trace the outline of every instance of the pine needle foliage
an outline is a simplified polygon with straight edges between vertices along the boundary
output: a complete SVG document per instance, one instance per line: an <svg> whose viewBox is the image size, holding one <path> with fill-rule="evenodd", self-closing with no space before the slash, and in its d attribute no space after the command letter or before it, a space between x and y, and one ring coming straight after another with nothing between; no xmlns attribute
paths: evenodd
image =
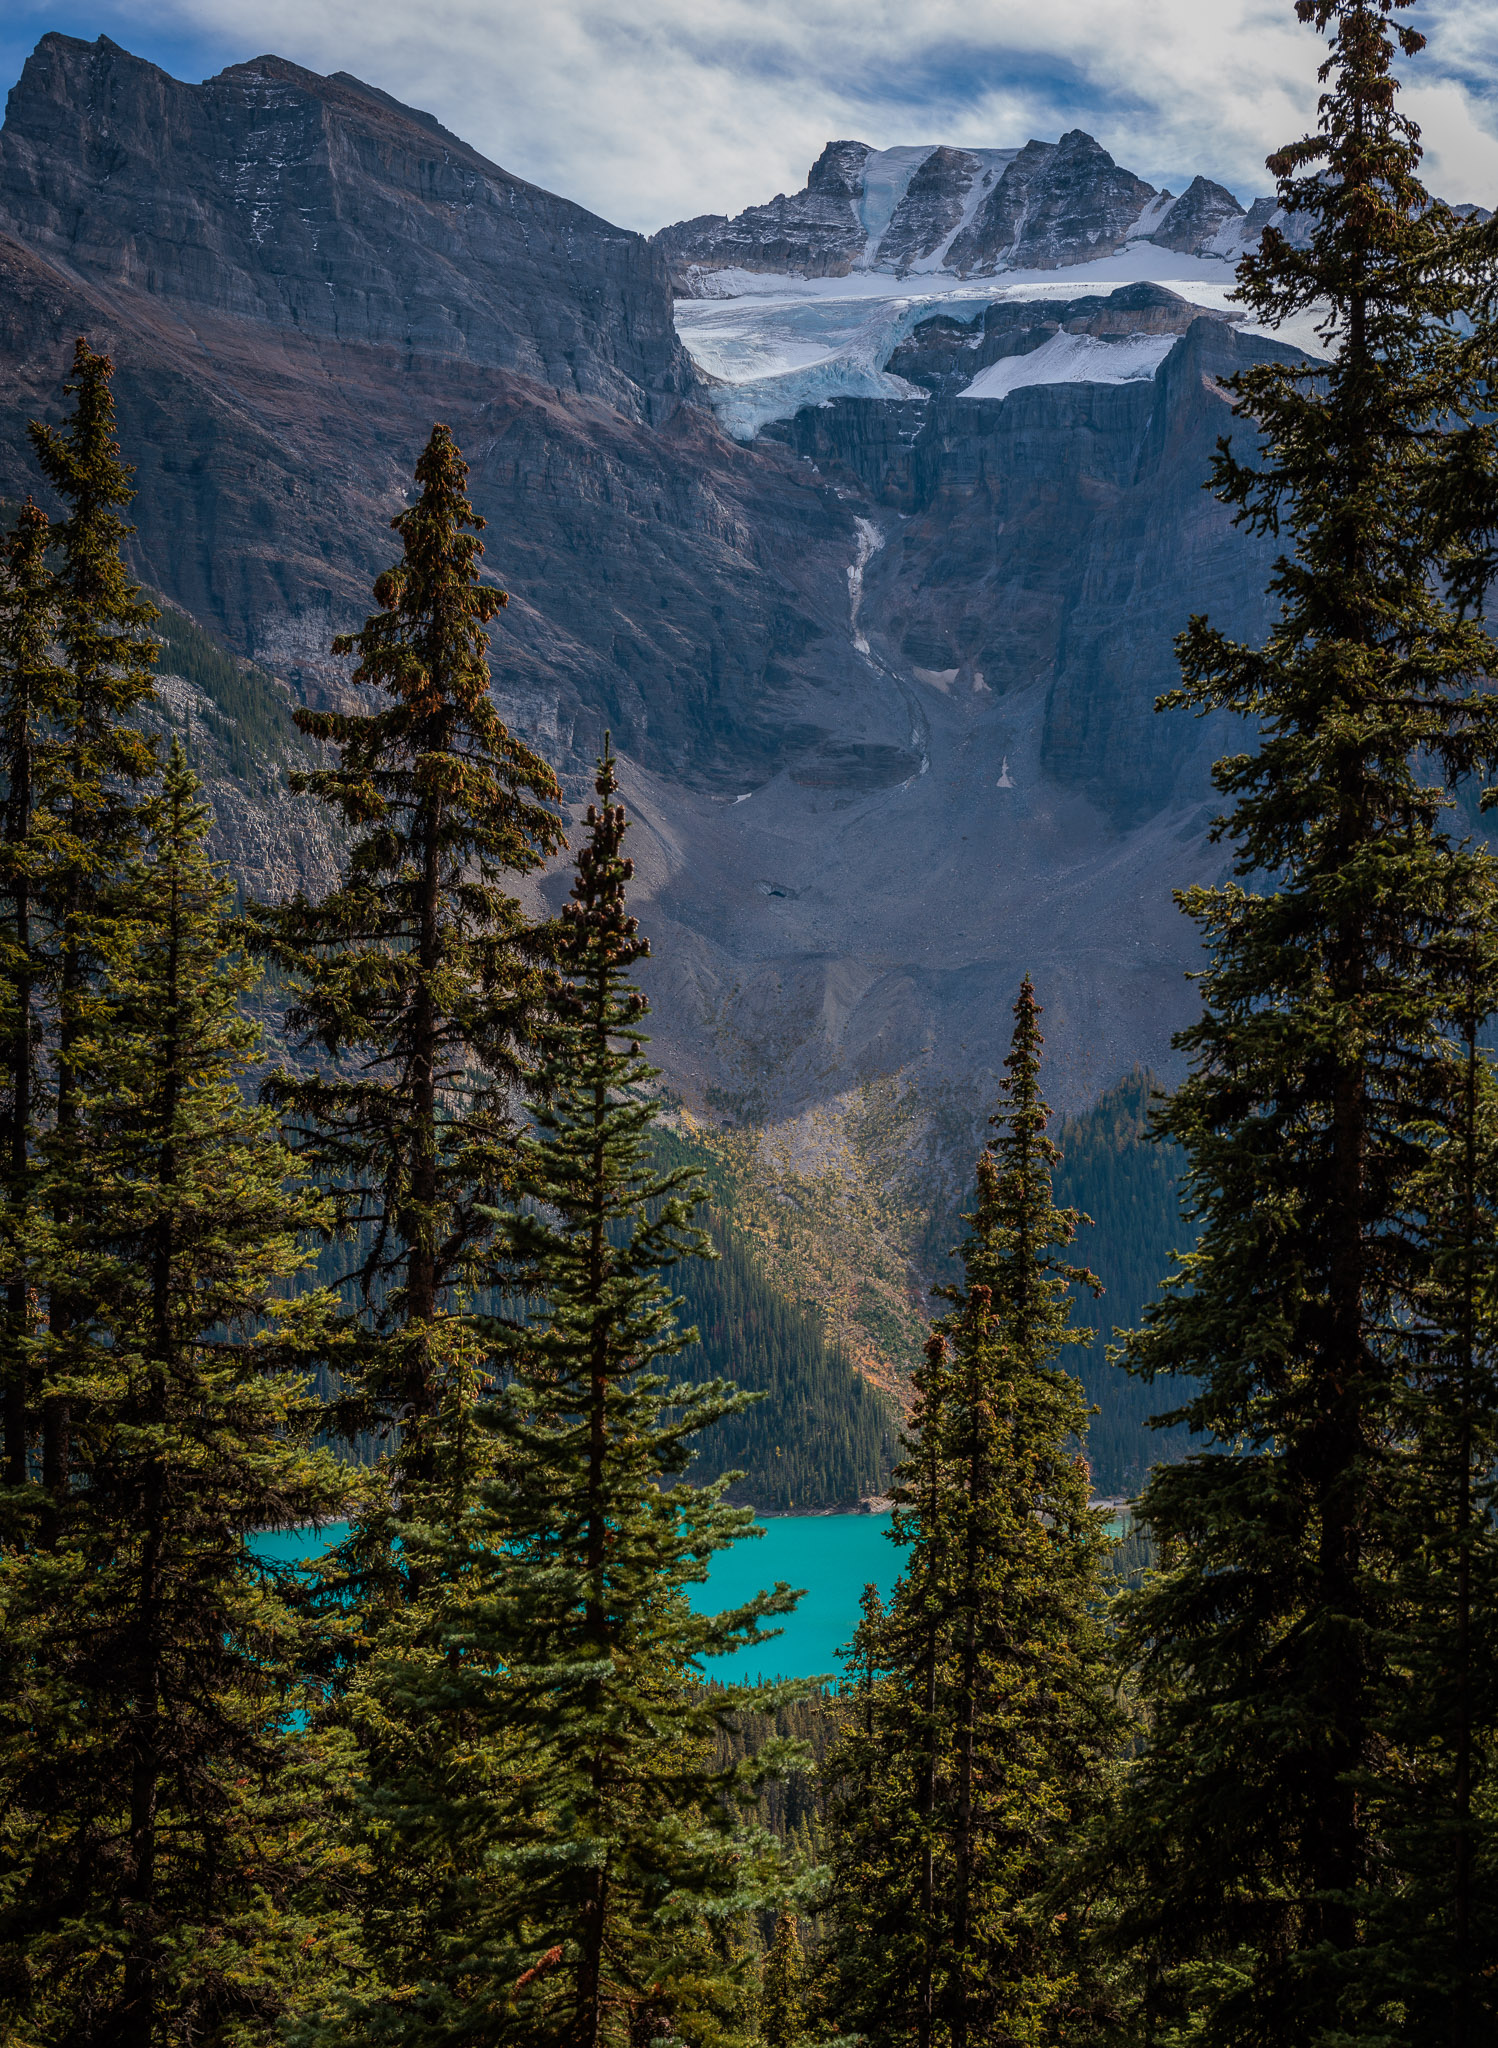
<svg viewBox="0 0 1498 2048"><path fill-rule="evenodd" d="M1108 1544L1080 1451L1088 1410L1079 1384L1056 1362L1064 1348L1087 1338L1070 1325L1072 1289L1097 1283L1064 1257L1081 1219L1052 1200L1056 1153L1039 1089L1039 1009L1028 977L1019 993L997 1136L980 1156L961 1286L946 1290L951 1307L935 1327L919 1382L918 1439L897 1478L895 1533L910 1549L887 1615L868 1596L852 1651L857 1702L839 1764L849 1775L834 1809L834 1899L841 1980L838 2017L876 2043L1064 2040L1089 2021L1090 1992L1075 1929L1054 1895L1071 1840L1095 1813L1121 1733L1099 1614Z"/></svg>
<svg viewBox="0 0 1498 2048"><path fill-rule="evenodd" d="M657 1109L638 1035L646 1006L628 971L647 949L626 904L625 816L611 756L604 756L557 946L564 980L540 1044L532 1124L519 1156L523 1205L501 1221L507 1272L535 1310L524 1327L491 1324L493 1369L503 1384L487 1416L497 1459L463 1553L471 1581L454 1572L426 1652L372 1666L366 1689L444 1725L474 1753L509 1758L453 1827L445 1816L446 1778L373 1789L414 1853L461 1839L472 1877L418 1981L348 2019L356 2036L440 2043L476 2038L595 2047L666 2035L702 2044L741 2038L751 1959L735 1947L733 1928L749 1910L779 1906L793 1887L768 1836L738 1819L765 1778L792 1760L786 1742L770 1741L751 1759L716 1762L716 1738L737 1714L772 1710L807 1687L709 1686L703 1661L766 1639L762 1623L795 1604L784 1584L723 1615L695 1613L688 1598L715 1553L751 1532L752 1513L681 1482L699 1433L743 1400L726 1384L674 1385L668 1366L694 1339L678 1327L664 1275L706 1249L690 1213L698 1191L686 1172L654 1169L649 1138Z"/></svg>
<svg viewBox="0 0 1498 2048"><path fill-rule="evenodd" d="M759 2007L759 2033L765 2048L799 2048L807 2032L805 1986L806 1968L795 1914L777 1915L774 1936L761 1964Z"/></svg>
<svg viewBox="0 0 1498 2048"><path fill-rule="evenodd" d="M330 1518L342 1494L341 1468L307 1448L319 1411L305 1392L307 1354L320 1340L326 1299L286 1301L316 1209L287 1193L288 1158L268 1113L247 1106L243 1087L258 1047L239 1007L251 981L228 916L230 889L203 852L208 816L178 746L142 821L150 842L125 875L87 1026L72 1043L78 1119L45 1138L32 1250L36 1273L75 1303L56 1368L78 1392L75 1482L47 1541L0 1559L0 2029L18 2043L145 2048L185 2038L267 2043L340 1951L341 1934L307 1750L294 1728L307 1634L250 1548L255 1530Z"/></svg>
<svg viewBox="0 0 1498 2048"><path fill-rule="evenodd" d="M3 999L7 1017L10 1199L14 1215L24 1215L28 1198L26 1158L36 1131L50 1121L67 1133L78 1121L74 1044L87 1029L102 954L110 942L112 885L140 842L139 787L157 768L154 746L130 721L152 699L156 646L148 631L158 613L126 570L122 549L132 530L121 516L133 497L130 468L120 460L112 392L113 362L78 337L65 393L74 407L61 427L29 423L33 455L64 516L46 528L37 512L23 510L11 551L12 618L22 640L7 663L6 750L8 813L1 884L8 911ZM54 1509L61 1511L70 1485L73 1397L65 1386L24 1387L20 1366L6 1367L17 1401L6 1461L12 1485L19 1485L40 1408L42 1478ZM24 1348L33 1283L17 1268L7 1276L8 1328ZM64 1277L47 1313L52 1334L63 1335L74 1310ZM49 1058L37 1065L44 1035Z"/></svg>
<svg viewBox="0 0 1498 2048"><path fill-rule="evenodd" d="M1328 39L1317 132L1270 158L1298 245L1270 229L1240 272L1240 296L1263 321L1316 311L1328 359L1254 366L1233 387L1247 433L1221 445L1212 485L1243 525L1287 543L1270 585L1281 612L1263 648L1235 644L1198 617L1178 642L1184 685L1167 703L1251 720L1257 740L1216 767L1239 879L1183 895L1207 942L1203 1017L1177 1040L1192 1070L1160 1121L1188 1158L1187 1202L1202 1235L1128 1351L1135 1371L1198 1382L1174 1411L1205 1447L1152 1477L1143 1505L1165 1569L1135 1600L1127 1634L1154 1725L1127 1804L1126 1931L1152 1960L1151 2023L1188 2023L1205 2042L1327 2045L1485 2036L1494 1957L1469 1916L1459 1964L1450 1932L1462 1868L1491 1855L1470 1779L1463 1798L1411 1707L1414 1684L1458 1710L1436 1669L1458 1646L1459 1568L1489 1570L1493 1379L1450 1317L1453 1224L1487 1244L1461 1120L1489 1128L1492 1077L1462 1054L1464 1019L1493 1014L1491 961L1473 946L1496 912L1491 856L1449 832L1450 789L1490 770L1498 750L1494 643L1462 601L1473 555L1446 502L1453 434L1493 447L1463 327L1466 233L1420 186L1418 131L1398 110L1395 64L1423 41L1379 0L1301 0L1296 13ZM1467 1689L1462 1713L1491 1746L1491 1699Z"/></svg>
<svg viewBox="0 0 1498 2048"><path fill-rule="evenodd" d="M5 542L0 568L0 761L5 790L3 839L0 843L0 1003L3 1007L5 1220L7 1277L3 1356L6 1488L15 1490L10 1511L24 1516L36 1389L31 1345L33 1291L20 1253L33 1200L33 1149L39 1077L40 1023L38 992L47 971L38 928L39 894L48 848L35 820L39 759L62 718L66 673L55 659L56 601L47 559L52 535L47 517L28 499Z"/></svg>
<svg viewBox="0 0 1498 2048"><path fill-rule="evenodd" d="M301 896L257 915L261 939L292 984L285 1034L317 1070L287 1066L270 1081L266 1096L284 1115L300 1164L334 1200L339 1229L358 1246L358 1276L372 1332L336 1420L350 1432L382 1432L391 1448L390 1484L400 1500L435 1479L435 1427L446 1385L435 1326L482 1270L495 1205L514 1175L515 1125L510 1099L541 981L532 934L502 878L531 871L561 842L553 771L506 729L490 701L486 627L508 600L478 579L482 525L466 495L467 468L446 426L436 425L416 467L417 501L393 519L403 557L375 581L376 612L334 651L358 657L352 679L389 700L374 712L296 712L303 733L338 750L336 765L291 775L291 786L328 804L352 836L340 884L318 903ZM391 1582L400 1580L387 1546L375 1546Z"/></svg>

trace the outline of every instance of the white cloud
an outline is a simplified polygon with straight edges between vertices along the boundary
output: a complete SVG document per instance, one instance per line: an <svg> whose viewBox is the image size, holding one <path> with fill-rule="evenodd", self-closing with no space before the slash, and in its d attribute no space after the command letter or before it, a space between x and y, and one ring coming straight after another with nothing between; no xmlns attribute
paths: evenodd
<svg viewBox="0 0 1498 2048"><path fill-rule="evenodd" d="M319 71L346 69L436 116L503 166L640 230L700 212L729 212L803 184L807 167L828 137L856 136L877 146L939 140L1000 147L1082 125L1141 176L1175 184L1198 169L1227 183L1244 199L1271 188L1262 158L1314 119L1319 40L1295 21L1290 0L943 0L542 0L425 0L420 9L381 0L138 0L125 0L126 19L242 44L244 56L274 51ZM1441 0L1428 10L1433 51L1414 66L1408 105L1426 130L1430 184L1449 198L1492 201L1498 193L1498 108L1493 100L1498 0Z"/></svg>

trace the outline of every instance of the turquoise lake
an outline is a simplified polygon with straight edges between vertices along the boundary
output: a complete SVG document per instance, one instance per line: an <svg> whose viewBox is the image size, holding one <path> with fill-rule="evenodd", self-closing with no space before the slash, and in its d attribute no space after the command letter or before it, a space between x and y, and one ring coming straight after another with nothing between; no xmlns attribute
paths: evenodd
<svg viewBox="0 0 1498 2048"><path fill-rule="evenodd" d="M763 1535L742 1541L714 1559L706 1585L694 1590L693 1605L704 1610L731 1607L781 1579L806 1591L794 1614L785 1620L779 1637L739 1656L712 1661L705 1675L726 1680L779 1676L838 1675L837 1648L848 1641L856 1624L860 1596L865 1582L873 1581L887 1599L900 1569L901 1552L889 1539L890 1515L771 1516L758 1524ZM296 1531L257 1538L257 1551L282 1563L300 1561L341 1538L344 1525L332 1525L321 1531Z"/></svg>

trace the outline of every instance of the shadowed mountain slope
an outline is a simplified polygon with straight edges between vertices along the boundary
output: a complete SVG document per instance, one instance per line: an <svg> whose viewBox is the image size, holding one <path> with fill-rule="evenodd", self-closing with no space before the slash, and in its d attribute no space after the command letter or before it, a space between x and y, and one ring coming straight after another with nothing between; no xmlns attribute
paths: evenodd
<svg viewBox="0 0 1498 2048"><path fill-rule="evenodd" d="M506 714L577 779L611 725L638 816L644 916L657 935L657 1047L688 1099L781 1115L898 1068L933 1084L990 1087L1013 986L1028 967L1048 1001L1054 1099L1079 1106L1138 1059L1166 1066L1168 1031L1187 1011L1188 938L1168 891L1201 868L1211 732L1152 711L1172 672L1170 638L1194 608L1257 631L1265 563L1200 488L1215 437L1232 426L1222 380L1275 345L1147 293L1107 314L1094 345L1060 301L1015 336L996 313L974 334L969 371L1013 351L1151 341L1153 372L1124 382L1037 382L987 400L943 380L939 321L901 343L905 399L810 406L773 433L735 443L694 398L661 250L499 170L431 121L342 74L326 79L266 57L187 86L112 45L45 37L11 96L0 146L0 494L32 488L24 419L54 416L73 334L112 350L127 455L138 467L136 562L144 578L307 701L336 701L350 689L330 637L361 618L417 453L435 417L447 421L471 462L492 574L513 593L494 638L495 690ZM915 198L940 210L942 159Z"/></svg>

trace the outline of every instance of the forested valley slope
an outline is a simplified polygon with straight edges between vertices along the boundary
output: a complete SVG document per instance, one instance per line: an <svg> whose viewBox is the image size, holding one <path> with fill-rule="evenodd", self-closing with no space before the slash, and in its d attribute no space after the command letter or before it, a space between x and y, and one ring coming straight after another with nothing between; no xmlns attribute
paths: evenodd
<svg viewBox="0 0 1498 2048"><path fill-rule="evenodd" d="M635 818L641 914L655 938L653 1045L697 1145L729 1166L744 1239L723 1270L768 1291L824 1388L872 1386L882 1420L850 1427L863 1448L787 1481L756 1464L750 1487L769 1504L830 1503L878 1490L879 1467L971 1184L1019 977L1032 972L1046 1013L1049 1094L1070 1117L1077 1197L1097 1220L1086 1255L1109 1283L1089 1368L1099 1485L1132 1486L1151 1453L1139 1397L1101 1359L1107 1332L1134 1318L1180 1232L1155 1153L1130 1164L1143 1119L1116 1093L1136 1067L1169 1076L1196 946L1170 890L1220 866L1206 839L1220 723L1154 713L1189 608L1250 634L1263 623L1265 555L1201 489L1214 440L1230 423L1223 378L1284 349L1222 310L1233 264L1206 245L1252 231L1242 209L1161 201L1085 137L1025 158L1057 224L1046 249L994 249L976 259L978 299L917 309L874 367L895 395L780 398L751 433L732 415L699 318L717 255L674 229L648 242L503 172L429 118L342 73L323 78L268 56L186 85L108 42L46 36L28 62L0 131L0 496L31 490L25 420L51 416L74 333L113 353L125 454L136 466L134 566L166 603L165 704L209 774L218 850L251 896L327 877L333 850L280 784L299 748L288 708L355 701L330 639L358 619L431 420L444 419L470 460L491 577L512 594L492 639L496 699L510 725L559 766L571 816L607 726ZM902 222L944 214L968 170L916 150ZM759 271L815 269L747 216ZM1108 359L1092 377L1044 370L1059 345ZM1118 260L1157 281L1097 271L1097 214ZM841 144L828 157L846 187L873 181ZM761 1325L704 1301L704 1331ZM788 1384L757 1352L737 1359L750 1382ZM812 197L833 224L865 198ZM561 867L540 881L541 901L561 901ZM765 1452L788 1434L772 1403Z"/></svg>

